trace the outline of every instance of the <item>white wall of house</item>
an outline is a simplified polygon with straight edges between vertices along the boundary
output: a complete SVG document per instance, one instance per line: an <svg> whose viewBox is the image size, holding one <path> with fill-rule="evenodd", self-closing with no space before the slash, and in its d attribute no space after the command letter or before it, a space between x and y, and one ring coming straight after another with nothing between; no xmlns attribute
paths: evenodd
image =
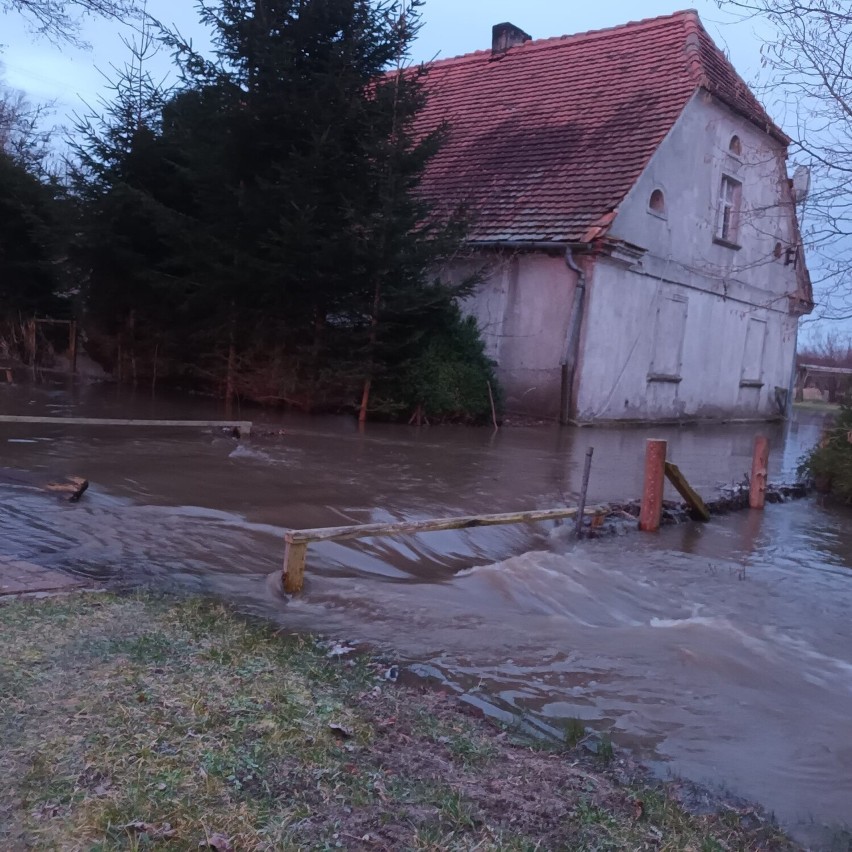
<svg viewBox="0 0 852 852"><path fill-rule="evenodd" d="M511 412L523 411L552 417L558 415L561 381L561 370L576 279L560 254L552 255L541 252L488 252L482 254L480 266L484 265L484 280L463 306L466 312L475 316L486 344L487 353L498 365L498 374L505 396L505 408ZM462 264L455 267L453 274L458 279L470 272L474 264Z"/></svg>
<svg viewBox="0 0 852 852"><path fill-rule="evenodd" d="M795 244L783 146L705 94L699 92L687 107L620 208L608 235L645 250L640 260L631 264L600 257L590 278L588 310L583 337L576 414L579 421L714 418L760 418L778 415L775 387L788 388L793 365L798 318L790 314L788 295L797 292L795 265L785 263L788 248ZM719 198L724 175L735 184L742 200L738 226L720 242ZM663 191L665 212L653 211L648 205L655 190ZM741 154L729 152L733 136L740 138Z"/></svg>

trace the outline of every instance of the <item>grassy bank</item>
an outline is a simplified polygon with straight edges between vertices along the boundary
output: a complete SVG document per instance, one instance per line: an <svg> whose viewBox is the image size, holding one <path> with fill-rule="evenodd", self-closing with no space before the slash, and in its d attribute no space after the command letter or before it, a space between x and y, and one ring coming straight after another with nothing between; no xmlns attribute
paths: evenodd
<svg viewBox="0 0 852 852"><path fill-rule="evenodd" d="M527 850L658 849L671 850L794 849L752 809L727 808L720 814L689 816L665 788L634 784L622 762L601 750L602 757L581 756L581 750L534 748L463 712L446 696L387 683L369 660L332 660L315 644L236 617L216 604L83 594L59 598L0 602L0 775L0 849L120 850L258 850L317 849Z"/></svg>

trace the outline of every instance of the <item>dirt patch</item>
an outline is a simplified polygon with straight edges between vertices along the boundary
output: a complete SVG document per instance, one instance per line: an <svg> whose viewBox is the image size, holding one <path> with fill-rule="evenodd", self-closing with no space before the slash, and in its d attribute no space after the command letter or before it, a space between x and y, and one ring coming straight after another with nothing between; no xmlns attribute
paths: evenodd
<svg viewBox="0 0 852 852"><path fill-rule="evenodd" d="M447 695L387 681L387 666L330 652L328 647L245 620L216 604L131 597L71 595L60 599L7 601L0 606L0 742L0 774L0 848L113 849L224 850L350 849L354 850L795 849L757 809L728 803L693 814L678 802L679 787L651 784L636 767L602 741L594 756L581 747L544 747L468 714Z"/></svg>

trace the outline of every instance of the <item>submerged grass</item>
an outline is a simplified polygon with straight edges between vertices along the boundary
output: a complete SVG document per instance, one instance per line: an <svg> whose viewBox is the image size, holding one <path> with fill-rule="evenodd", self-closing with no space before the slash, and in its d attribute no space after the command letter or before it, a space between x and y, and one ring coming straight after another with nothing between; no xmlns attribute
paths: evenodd
<svg viewBox="0 0 852 852"><path fill-rule="evenodd" d="M332 661L311 641L244 620L218 605L199 601L180 602L143 596L74 595L46 600L19 600L0 604L0 775L0 848L82 850L197 850L201 844L217 850L360 849L476 850L615 849L707 850L795 848L759 816L690 816L662 788L639 790L572 753L549 753L512 744L507 735L464 714L446 696L381 683L368 660Z"/></svg>

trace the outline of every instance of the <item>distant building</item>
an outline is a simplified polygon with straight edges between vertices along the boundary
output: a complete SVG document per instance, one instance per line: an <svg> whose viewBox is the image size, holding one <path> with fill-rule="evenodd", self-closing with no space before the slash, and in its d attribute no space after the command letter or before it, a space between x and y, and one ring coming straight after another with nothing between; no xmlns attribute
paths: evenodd
<svg viewBox="0 0 852 852"><path fill-rule="evenodd" d="M775 124L703 28L696 12L687 11L604 30L535 41L510 23L494 27L492 49L432 63L426 78L428 101L416 128L422 134L448 122L448 142L428 168L422 190L431 201L450 208L464 201L472 217L471 256L455 263L450 273L459 277L484 266L485 280L465 307L477 318L506 390L508 409L587 422L602 421L768 418L783 411L793 371L799 317L814 308L796 217L795 192L785 167L789 139Z"/></svg>

